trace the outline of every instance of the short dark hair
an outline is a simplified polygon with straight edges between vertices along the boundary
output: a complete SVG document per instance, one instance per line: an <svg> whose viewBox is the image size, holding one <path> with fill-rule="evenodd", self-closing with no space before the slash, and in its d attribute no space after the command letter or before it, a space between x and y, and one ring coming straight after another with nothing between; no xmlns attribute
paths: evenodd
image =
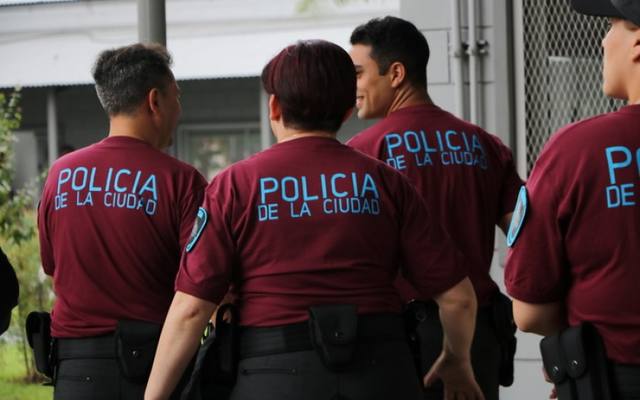
<svg viewBox="0 0 640 400"><path fill-rule="evenodd" d="M275 95L281 105L284 125L303 130L337 132L341 125L348 110L354 106L356 93L356 78L354 65L347 52L336 44L321 40L301 41L284 49L263 68L261 79L266 93Z"/></svg>
<svg viewBox="0 0 640 400"><path fill-rule="evenodd" d="M104 109L109 115L130 114L136 110L151 89L156 88L162 91L173 78L170 66L173 60L165 48L158 44L136 44L104 51L99 55L92 71L98 97Z"/></svg>
<svg viewBox="0 0 640 400"><path fill-rule="evenodd" d="M427 85L426 70L430 53L428 43L423 34L410 22L397 17L387 16L386 17L373 19L357 27L349 38L352 45L358 44L371 46L371 57L378 65L380 74L386 74L392 63L399 62L403 64L406 70L407 79L415 86L425 89Z"/></svg>

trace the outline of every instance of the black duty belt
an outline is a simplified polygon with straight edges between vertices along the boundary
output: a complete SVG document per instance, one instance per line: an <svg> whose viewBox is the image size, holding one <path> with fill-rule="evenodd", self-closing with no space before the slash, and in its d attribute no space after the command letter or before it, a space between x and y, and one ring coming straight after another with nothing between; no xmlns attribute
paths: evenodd
<svg viewBox="0 0 640 400"><path fill-rule="evenodd" d="M313 346L311 341L308 322L273 327L242 327L240 337L240 359L292 352L313 350ZM358 341L362 343L373 342L400 341L406 341L406 335L401 314L371 314L369 315L359 315L358 320Z"/></svg>
<svg viewBox="0 0 640 400"><path fill-rule="evenodd" d="M83 338L63 338L57 339L57 356L58 360L73 359L110 359L115 358L115 347L114 334L102 336Z"/></svg>

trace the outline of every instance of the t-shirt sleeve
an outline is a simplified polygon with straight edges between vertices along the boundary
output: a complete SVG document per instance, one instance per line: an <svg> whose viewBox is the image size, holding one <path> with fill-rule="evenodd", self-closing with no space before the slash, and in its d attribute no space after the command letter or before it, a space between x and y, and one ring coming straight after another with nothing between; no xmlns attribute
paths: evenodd
<svg viewBox="0 0 640 400"><path fill-rule="evenodd" d="M565 254L563 246L563 228L566 224L567 216L562 214L561 209L564 185L559 181L558 172L563 169L561 162L562 158L552 150L541 154L526 185L527 191L527 203L525 215L514 243L508 254L505 269L505 282L508 293L516 299L530 303L549 303L563 300L569 280Z"/></svg>
<svg viewBox="0 0 640 400"><path fill-rule="evenodd" d="M503 170L502 182L500 191L500 200L498 214L498 218L500 219L507 214L513 212L516 203L519 190L524 184L516 169L511 150L506 146L500 142L500 150L502 154Z"/></svg>
<svg viewBox="0 0 640 400"><path fill-rule="evenodd" d="M234 199L233 188L228 179L221 172L206 189L202 206L197 210L196 222L193 227L191 236L182 257L175 287L177 290L217 304L221 301L229 287L236 252L231 227L232 208Z"/></svg>
<svg viewBox="0 0 640 400"><path fill-rule="evenodd" d="M429 299L449 289L461 281L468 274L464 258L444 231L440 226L436 219L431 216L426 204L413 186L402 175L402 183L400 191L402 192L401 235L402 261L401 273L408 282L412 284L419 293L422 299Z"/></svg>
<svg viewBox="0 0 640 400"><path fill-rule="evenodd" d="M50 233L48 224L51 214L51 201L52 197L48 178L45 183L41 200L38 206L37 220L41 262L44 271L48 276L53 276L55 268L54 260L53 249L50 239ZM48 176L52 176L52 172L50 172Z"/></svg>
<svg viewBox="0 0 640 400"><path fill-rule="evenodd" d="M204 192L207 184L205 178L199 173L195 171L195 176L181 204L180 219L180 249L183 251L190 237L195 219L198 211L198 207L202 204L204 197Z"/></svg>

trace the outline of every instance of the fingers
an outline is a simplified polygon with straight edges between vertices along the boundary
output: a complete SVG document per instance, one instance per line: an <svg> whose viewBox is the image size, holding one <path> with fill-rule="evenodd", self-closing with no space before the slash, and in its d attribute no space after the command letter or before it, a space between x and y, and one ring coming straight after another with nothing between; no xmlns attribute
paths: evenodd
<svg viewBox="0 0 640 400"><path fill-rule="evenodd" d="M429 387L430 386L436 381L437 377L436 373L435 373L434 369L432 369L424 376L423 381L424 388L425 387Z"/></svg>
<svg viewBox="0 0 640 400"><path fill-rule="evenodd" d="M483 393L477 385L473 385L468 387L460 389L454 390L449 389L445 385L444 392L444 400L485 400Z"/></svg>

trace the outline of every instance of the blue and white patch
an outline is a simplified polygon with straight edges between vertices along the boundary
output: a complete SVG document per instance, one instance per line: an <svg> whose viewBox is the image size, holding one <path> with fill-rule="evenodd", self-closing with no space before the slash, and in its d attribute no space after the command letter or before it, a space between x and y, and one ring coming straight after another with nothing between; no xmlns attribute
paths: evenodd
<svg viewBox="0 0 640 400"><path fill-rule="evenodd" d="M524 222L527 211L528 205L528 197L526 187L523 185L520 189L517 200L511 220L507 235L507 246L512 247L516 240L520 232Z"/></svg>
<svg viewBox="0 0 640 400"><path fill-rule="evenodd" d="M186 246L186 251L189 252L191 251L199 239L208 221L208 215L205 209L201 207L199 207L192 231L191 236L187 245Z"/></svg>

